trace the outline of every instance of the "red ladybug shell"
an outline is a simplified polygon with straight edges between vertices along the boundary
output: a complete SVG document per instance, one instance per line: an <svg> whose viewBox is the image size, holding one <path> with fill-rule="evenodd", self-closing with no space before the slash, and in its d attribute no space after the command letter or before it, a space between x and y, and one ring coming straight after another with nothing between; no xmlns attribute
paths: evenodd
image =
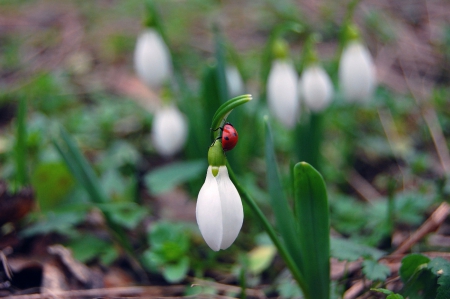
<svg viewBox="0 0 450 299"><path fill-rule="evenodd" d="M228 151L233 149L236 145L238 141L238 134L236 130L230 123L226 123L223 128L222 137L221 139L222 143L222 147L224 151Z"/></svg>

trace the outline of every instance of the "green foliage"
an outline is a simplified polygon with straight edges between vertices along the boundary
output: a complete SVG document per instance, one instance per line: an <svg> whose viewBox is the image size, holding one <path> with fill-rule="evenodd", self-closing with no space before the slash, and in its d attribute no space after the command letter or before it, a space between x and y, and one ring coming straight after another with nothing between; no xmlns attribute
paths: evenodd
<svg viewBox="0 0 450 299"><path fill-rule="evenodd" d="M34 171L31 179L32 185L35 191L39 206L42 211L50 211L65 201L65 197L71 190L74 186L74 181L65 164L61 162L54 161L52 162L43 162L38 164Z"/></svg>
<svg viewBox="0 0 450 299"><path fill-rule="evenodd" d="M390 268L387 266L379 263L373 260L364 260L362 264L363 268L363 272L367 279L374 281L384 281L390 274Z"/></svg>
<svg viewBox="0 0 450 299"><path fill-rule="evenodd" d="M153 195L157 195L171 190L175 187L181 184L197 178L204 175L206 171L207 167L207 162L203 159L193 161L172 163L172 164L154 170L147 173L144 180L148 189Z"/></svg>
<svg viewBox="0 0 450 299"><path fill-rule="evenodd" d="M355 243L350 240L341 239L337 238L331 238L330 242L330 246L331 256L341 260L355 261L362 257L368 259L377 260L382 257L385 253L383 251L367 246Z"/></svg>
<svg viewBox="0 0 450 299"><path fill-rule="evenodd" d="M164 277L168 282L175 283L182 281L185 277L189 269L190 262L189 255L190 245L189 234L187 234L186 227L182 224L163 221L153 224L148 233L147 238L150 248L144 253L143 257L144 266L151 271L155 271L159 269Z"/></svg>

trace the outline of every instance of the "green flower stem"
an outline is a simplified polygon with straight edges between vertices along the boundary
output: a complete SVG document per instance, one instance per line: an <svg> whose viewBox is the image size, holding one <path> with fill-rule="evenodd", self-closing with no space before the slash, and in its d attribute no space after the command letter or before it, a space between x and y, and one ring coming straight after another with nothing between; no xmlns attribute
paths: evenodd
<svg viewBox="0 0 450 299"><path fill-rule="evenodd" d="M284 245L277 236L275 231L267 219L251 197L243 187L239 183L228 162L227 163L227 167L229 175L232 181L242 197L244 201L251 209L256 216L260 221L267 234L268 234L293 276L302 290L305 299L310 299L310 295L305 292L308 289L306 285L305 280L302 274L301 274L292 257L288 252Z"/></svg>

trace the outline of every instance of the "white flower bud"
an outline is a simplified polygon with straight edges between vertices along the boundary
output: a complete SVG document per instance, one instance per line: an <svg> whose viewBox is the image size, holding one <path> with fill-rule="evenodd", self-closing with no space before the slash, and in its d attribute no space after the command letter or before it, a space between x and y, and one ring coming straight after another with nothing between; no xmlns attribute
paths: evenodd
<svg viewBox="0 0 450 299"><path fill-rule="evenodd" d="M229 96L231 98L241 95L244 93L244 83L237 67L230 65L226 67L225 73Z"/></svg>
<svg viewBox="0 0 450 299"><path fill-rule="evenodd" d="M174 106L164 107L155 113L152 125L152 140L155 148L158 153L164 156L170 156L181 150L185 143L188 132L188 124L183 114Z"/></svg>
<svg viewBox="0 0 450 299"><path fill-rule="evenodd" d="M299 88L301 95L302 99L310 110L315 112L319 112L323 110L328 107L332 99L333 93L333 88L332 83L328 75L323 68L317 65L311 65L306 67L303 73L299 83Z"/></svg>
<svg viewBox="0 0 450 299"><path fill-rule="evenodd" d="M292 63L286 60L276 59L272 64L267 83L267 98L268 106L272 114L284 125L288 128L293 128L297 120L299 111L298 90L298 76Z"/></svg>
<svg viewBox="0 0 450 299"><path fill-rule="evenodd" d="M134 54L134 62L135 70L142 81L149 86L154 88L159 87L171 76L172 70L172 64L169 50L159 33L153 29L149 28L138 37Z"/></svg>
<svg viewBox="0 0 450 299"><path fill-rule="evenodd" d="M228 248L234 242L238 235L243 223L243 208L240 196L236 188L229 178L226 166L220 166L217 176L213 176L212 166L208 166L206 179L199 193L196 208L196 218L201 234L210 248L215 251Z"/></svg>
<svg viewBox="0 0 450 299"><path fill-rule="evenodd" d="M375 67L371 55L366 47L356 40L347 45L344 49L341 57L339 69L339 79L343 94L346 99L351 102L368 100L371 97L376 84L376 80Z"/></svg>

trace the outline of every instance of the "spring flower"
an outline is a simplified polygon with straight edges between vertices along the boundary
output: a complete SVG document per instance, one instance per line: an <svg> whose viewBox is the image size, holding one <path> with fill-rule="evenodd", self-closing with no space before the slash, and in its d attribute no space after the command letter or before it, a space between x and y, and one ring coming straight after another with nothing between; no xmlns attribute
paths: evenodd
<svg viewBox="0 0 450 299"><path fill-rule="evenodd" d="M232 65L226 66L225 73L228 90L229 95L232 99L233 98L240 95L244 93L244 83L237 67Z"/></svg>
<svg viewBox="0 0 450 299"><path fill-rule="evenodd" d="M142 81L149 86L154 88L159 87L171 76L172 70L172 64L169 50L159 33L155 30L151 28L147 28L138 38L135 49L134 56L134 62L135 70Z"/></svg>
<svg viewBox="0 0 450 299"><path fill-rule="evenodd" d="M170 106L168 107L163 107L155 113L152 125L152 138L154 147L158 153L164 156L170 156L181 150L185 143L187 135L187 129L188 127L187 122L183 114L174 106Z"/></svg>
<svg viewBox="0 0 450 299"><path fill-rule="evenodd" d="M340 84L345 98L351 102L368 100L371 96L375 87L376 83L375 67L371 56L367 48L358 41L352 41L344 49L340 60L339 75Z"/></svg>
<svg viewBox="0 0 450 299"><path fill-rule="evenodd" d="M221 143L217 141L210 148L208 155L208 160L210 164L207 170L206 179L199 193L196 208L196 218L201 234L208 245L212 250L216 251L230 247L238 235L243 223L243 208L240 196L236 188L229 178L227 167L225 165L225 157L222 150Z"/></svg>
<svg viewBox="0 0 450 299"><path fill-rule="evenodd" d="M275 59L272 64L267 83L267 99L269 108L272 113L282 124L288 128L292 128L296 123L299 111L298 92L298 77L293 65L290 61L283 59Z"/></svg>
<svg viewBox="0 0 450 299"><path fill-rule="evenodd" d="M315 112L319 112L325 109L330 103L332 98L333 92L333 88L332 83L328 75L322 67L316 64L311 65L306 67L303 73L299 83L299 88L301 95L301 97L304 101L306 105L310 110Z"/></svg>

